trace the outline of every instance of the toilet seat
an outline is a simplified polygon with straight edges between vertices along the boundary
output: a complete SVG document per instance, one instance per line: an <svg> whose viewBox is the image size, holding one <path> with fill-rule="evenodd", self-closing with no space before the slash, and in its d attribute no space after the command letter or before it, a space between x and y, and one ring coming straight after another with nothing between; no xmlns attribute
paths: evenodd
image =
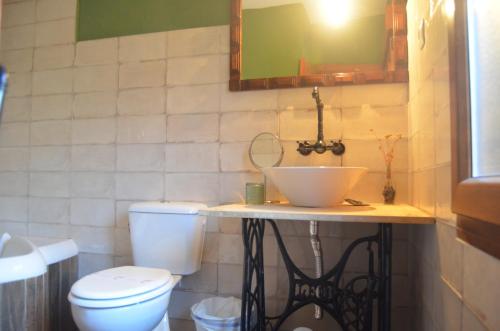
<svg viewBox="0 0 500 331"><path fill-rule="evenodd" d="M73 304L81 307L94 308L113 308L136 304L153 299L166 293L174 287L178 280L178 277L172 276L169 271L162 269L148 268L132 266L126 266L105 270L86 276L75 283L72 287L67 299Z"/></svg>

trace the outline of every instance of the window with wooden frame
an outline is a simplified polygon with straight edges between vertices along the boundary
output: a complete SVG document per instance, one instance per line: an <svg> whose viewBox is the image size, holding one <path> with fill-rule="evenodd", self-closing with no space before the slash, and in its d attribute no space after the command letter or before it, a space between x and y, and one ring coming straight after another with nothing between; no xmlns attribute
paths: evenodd
<svg viewBox="0 0 500 331"><path fill-rule="evenodd" d="M452 211L458 215L457 234L461 239L500 259L500 36L498 32L500 28L500 0L455 0L455 16L451 18L449 27L452 124Z"/></svg>

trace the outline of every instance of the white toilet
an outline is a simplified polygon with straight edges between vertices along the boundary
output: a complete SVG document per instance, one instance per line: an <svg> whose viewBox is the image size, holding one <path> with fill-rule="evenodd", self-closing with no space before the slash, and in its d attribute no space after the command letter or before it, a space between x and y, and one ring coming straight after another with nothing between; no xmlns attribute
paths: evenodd
<svg viewBox="0 0 500 331"><path fill-rule="evenodd" d="M150 202L133 204L129 209L129 220L134 265L104 270L84 277L74 284L68 297L71 304L73 318L81 331L169 331L167 310L172 290L179 281L182 275L188 275L200 270L206 218L198 215L199 210L207 207L203 204L191 203L171 203Z"/></svg>

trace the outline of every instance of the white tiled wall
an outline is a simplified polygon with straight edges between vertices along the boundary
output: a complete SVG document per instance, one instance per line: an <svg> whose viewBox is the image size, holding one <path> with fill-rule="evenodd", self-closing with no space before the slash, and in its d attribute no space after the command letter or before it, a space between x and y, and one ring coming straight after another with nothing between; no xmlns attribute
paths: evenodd
<svg viewBox="0 0 500 331"><path fill-rule="evenodd" d="M3 23L1 60L11 71L11 84L0 131L0 230L14 233L56 237L74 237L81 250L81 275L112 266L131 263L127 215L127 207L137 200L191 200L212 204L241 201L245 182L263 180L249 162L247 152L250 140L258 133L266 131L280 135L285 147L284 165L328 165L369 166L370 172L354 191L353 198L380 202L384 182L383 161L370 129L374 128L379 136L389 133L402 133L404 138L397 147L394 178L399 202L406 202L408 196L407 113L408 91L406 84L327 88L320 89L325 103L325 133L327 139L343 138L348 152L341 158L329 154L304 157L295 152L297 139L315 139L316 115L310 89L278 90L234 93L227 91L229 27L225 26L146 34L74 43L75 0L27 0L6 2L5 13L12 16ZM175 330L189 330L189 307L195 302L214 294L240 295L242 247L239 221L210 219L209 223L202 270L194 276L186 277L174 294L170 312ZM328 264L356 237L377 230L368 225L320 225ZM395 323L408 323L408 281L406 264L407 228L396 226L398 252L395 267L400 290L396 291ZM278 258L275 241L269 236L266 240L266 276L270 310L283 304L283 264ZM285 240L297 262L307 268L311 267L312 253L307 236L307 225L285 223L280 225L286 235ZM300 314L287 324L287 328L311 323L311 311ZM350 275L362 269L359 259L365 258L361 250L349 266ZM315 330L332 330L315 321Z"/></svg>
<svg viewBox="0 0 500 331"><path fill-rule="evenodd" d="M500 261L456 239L455 216L451 211L450 112L447 18L444 9L444 1L412 0L408 2L410 67L409 138L409 151L410 185L413 204L436 216L438 220L437 226L415 226L410 233L410 274L413 278L412 291L415 308L415 330L461 330L465 331L488 330L500 330L499 306L500 288L497 283L500 276ZM422 18L426 20L426 45L422 50L418 47L417 30Z"/></svg>

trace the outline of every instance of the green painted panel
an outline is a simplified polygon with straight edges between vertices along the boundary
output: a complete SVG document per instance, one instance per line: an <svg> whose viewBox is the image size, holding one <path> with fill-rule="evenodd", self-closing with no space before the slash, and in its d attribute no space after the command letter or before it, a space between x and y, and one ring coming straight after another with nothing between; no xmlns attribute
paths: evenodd
<svg viewBox="0 0 500 331"><path fill-rule="evenodd" d="M199 27L223 25L229 24L230 18L230 0L79 0L78 9L77 40L82 41L110 37L190 28Z"/></svg>

